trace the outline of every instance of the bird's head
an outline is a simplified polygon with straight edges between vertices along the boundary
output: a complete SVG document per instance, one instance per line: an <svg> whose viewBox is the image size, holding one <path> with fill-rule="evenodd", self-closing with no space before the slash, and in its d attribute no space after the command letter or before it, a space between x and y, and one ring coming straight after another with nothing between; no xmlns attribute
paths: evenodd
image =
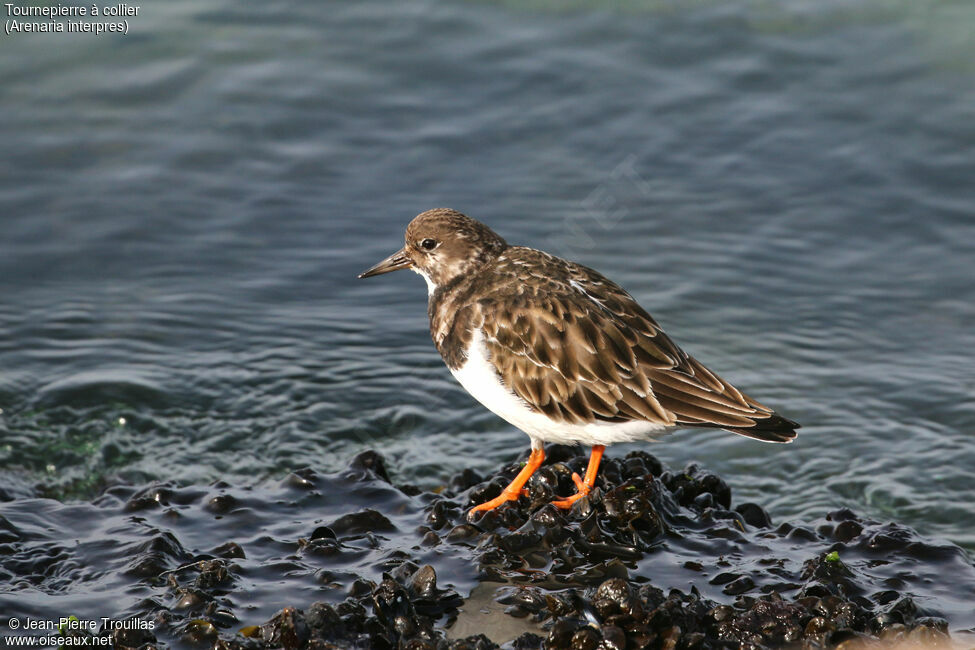
<svg viewBox="0 0 975 650"><path fill-rule="evenodd" d="M487 226L452 209L440 208L421 213L407 226L404 247L358 276L364 278L407 268L411 269L424 277L432 294L435 289L493 259L507 247L507 243Z"/></svg>

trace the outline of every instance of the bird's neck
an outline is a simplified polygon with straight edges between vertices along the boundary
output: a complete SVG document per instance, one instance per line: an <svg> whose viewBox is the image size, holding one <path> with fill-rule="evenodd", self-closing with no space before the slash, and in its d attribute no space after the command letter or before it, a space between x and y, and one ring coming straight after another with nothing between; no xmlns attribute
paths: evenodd
<svg viewBox="0 0 975 650"><path fill-rule="evenodd" d="M414 266L410 268L425 280L428 288L428 295L431 299L434 294L436 290L438 285L433 281L427 273L419 269Z"/></svg>

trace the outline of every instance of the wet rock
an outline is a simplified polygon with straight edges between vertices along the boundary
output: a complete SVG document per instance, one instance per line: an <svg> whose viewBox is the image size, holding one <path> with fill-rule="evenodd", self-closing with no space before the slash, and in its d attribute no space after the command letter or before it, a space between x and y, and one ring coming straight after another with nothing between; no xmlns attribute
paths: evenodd
<svg viewBox="0 0 975 650"><path fill-rule="evenodd" d="M666 485L680 505L687 506L693 504L695 499L704 494L709 494L712 502L725 509L730 508L731 500L731 490L723 480L715 475L701 470L694 464L687 466L681 473L666 476Z"/></svg>
<svg viewBox="0 0 975 650"><path fill-rule="evenodd" d="M771 527L771 519L765 510L757 504L746 502L735 507L735 512L739 513L747 524L756 528L767 528Z"/></svg>
<svg viewBox="0 0 975 650"><path fill-rule="evenodd" d="M575 619L561 618L552 625L544 644L546 648L569 648L574 640L576 632L581 628L585 626L585 622Z"/></svg>
<svg viewBox="0 0 975 650"><path fill-rule="evenodd" d="M846 520L837 525L832 535L840 542L848 542L859 536L863 530L863 526L858 522L851 520Z"/></svg>
<svg viewBox="0 0 975 650"><path fill-rule="evenodd" d="M471 539L477 537L479 533L479 529L471 525L465 524L460 524L451 529L445 538L448 542L456 542Z"/></svg>
<svg viewBox="0 0 975 650"><path fill-rule="evenodd" d="M306 468L289 474L284 480L283 484L288 487L301 490L313 490L316 484L315 480L316 476L313 470Z"/></svg>
<svg viewBox="0 0 975 650"><path fill-rule="evenodd" d="M486 636L482 634L477 634L464 639L456 640L448 645L449 650L493 650L499 647Z"/></svg>
<svg viewBox="0 0 975 650"><path fill-rule="evenodd" d="M625 650L627 644L625 631L620 627L613 625L601 627L602 642L599 648L607 650Z"/></svg>
<svg viewBox="0 0 975 650"><path fill-rule="evenodd" d="M602 636L599 630L593 627L586 626L577 629L570 640L569 647L572 650L596 650L600 645L602 640Z"/></svg>
<svg viewBox="0 0 975 650"><path fill-rule="evenodd" d="M446 525L452 513L448 512L449 506L447 502L443 500L437 500L431 506L426 516L426 520L433 530L440 530Z"/></svg>
<svg viewBox="0 0 975 650"><path fill-rule="evenodd" d="M510 647L514 650L541 650L545 641L543 637L530 632L526 632L512 641L511 640Z"/></svg>
<svg viewBox="0 0 975 650"><path fill-rule="evenodd" d="M387 483L392 483L385 467L385 462L380 454L372 450L367 450L357 455L352 461L349 467L350 471L359 471L377 478Z"/></svg>
<svg viewBox="0 0 975 650"><path fill-rule="evenodd" d="M215 555L219 557L230 559L234 558L241 559L245 558L245 554L241 546L235 542L227 542L215 548L212 552Z"/></svg>
<svg viewBox="0 0 975 650"><path fill-rule="evenodd" d="M334 539L326 538L316 538L309 540L299 539L298 542L302 555L329 557L341 554L343 548L341 543Z"/></svg>
<svg viewBox="0 0 975 650"><path fill-rule="evenodd" d="M727 584L722 590L725 594L732 595L739 595L753 590L756 586L753 580L747 576L742 576Z"/></svg>
<svg viewBox="0 0 975 650"><path fill-rule="evenodd" d="M454 492L461 492L467 490L483 481L483 477L470 468L465 468L459 473L452 477L449 484L450 489Z"/></svg>
<svg viewBox="0 0 975 650"><path fill-rule="evenodd" d="M232 579L231 573L225 560L219 559L203 561L199 564L199 574L195 582L195 586L199 589L204 590L213 590L214 587L221 586L226 586Z"/></svg>
<svg viewBox="0 0 975 650"><path fill-rule="evenodd" d="M140 627L126 624L121 628L112 631L111 638L116 650L124 650L140 648L148 644L155 643L156 638L152 631Z"/></svg>
<svg viewBox="0 0 975 650"><path fill-rule="evenodd" d="M209 643L216 639L219 633L216 627L208 621L203 619L195 619L190 621L185 625L182 639L186 642L197 644Z"/></svg>
<svg viewBox="0 0 975 650"><path fill-rule="evenodd" d="M361 598L372 593L376 586L370 581L362 579L355 579L352 583L349 589L349 596L355 598Z"/></svg>
<svg viewBox="0 0 975 650"><path fill-rule="evenodd" d="M429 565L425 565L414 573L410 579L409 586L415 597L422 598L434 598L437 594L437 576L434 568Z"/></svg>
<svg viewBox="0 0 975 650"><path fill-rule="evenodd" d="M300 469L264 495L219 483L204 489L157 485L141 489L115 486L104 497L104 506L136 522L146 535L124 551L133 554L123 572L138 593L152 592L133 610L158 623L153 636L116 634L117 647L159 647L192 644L230 650L357 648L496 648L494 624L471 628L476 634L454 639L451 627L475 605L463 599L480 579L497 605L495 615L522 626L506 636L505 648L671 648L675 650L731 648L845 648L880 640L918 643L937 648L948 642L948 624L971 627L975 620L956 621L937 610L939 594L950 592L957 603L975 599L975 568L959 548L927 541L906 527L868 520L840 509L817 521L782 523L774 528L766 511L756 503L733 504L730 488L720 478L695 465L674 473L645 451L604 459L596 490L567 512L550 505L551 498L575 492L571 474L584 471L588 458L574 448L554 446L522 498L468 519L469 506L495 496L522 467L518 462L484 478L465 470L435 494L391 487L381 456L371 452L358 455L346 472L331 476ZM68 562L72 547L49 540L37 544L20 531L31 522L0 520L0 577L68 575L84 562ZM268 621L248 620L248 591L257 580L264 593L295 581L297 594L320 594L321 602L292 602ZM184 533L192 524L227 533L203 543ZM212 516L239 511L246 522ZM952 576L952 582L941 584L932 576Z"/></svg>
<svg viewBox="0 0 975 650"><path fill-rule="evenodd" d="M149 578L156 577L188 557L186 552L173 534L167 532L155 535L138 549L138 555L128 566L126 570L130 575L141 578Z"/></svg>
<svg viewBox="0 0 975 650"><path fill-rule="evenodd" d="M221 515L229 513L239 507L239 502L233 495L227 494L222 494L212 497L208 502L206 508L215 514Z"/></svg>
<svg viewBox="0 0 975 650"><path fill-rule="evenodd" d="M125 506L126 512L137 512L143 510L169 505L170 499L172 495L172 491L169 487L162 485L152 485L130 497Z"/></svg>
<svg viewBox="0 0 975 650"><path fill-rule="evenodd" d="M173 609L180 610L189 610L200 609L207 601L206 596L201 592L197 590L185 589L181 589L178 593L178 599Z"/></svg>
<svg viewBox="0 0 975 650"><path fill-rule="evenodd" d="M318 526L312 533L310 537L311 540L326 539L336 540L337 537L334 531L330 528L326 526Z"/></svg>
<svg viewBox="0 0 975 650"><path fill-rule="evenodd" d="M359 512L348 514L339 518L327 528L333 531L332 536L342 536L373 532L389 532L396 531L395 527L389 519L374 509L366 509Z"/></svg>
<svg viewBox="0 0 975 650"><path fill-rule="evenodd" d="M373 596L374 611L379 620L386 628L390 640L396 642L402 637L412 637L417 630L416 621L416 613L407 591L403 586L388 577L375 590Z"/></svg>
<svg viewBox="0 0 975 650"><path fill-rule="evenodd" d="M511 616L535 616L549 622L545 647L605 647L629 643L662 647L721 647L727 640L746 646L812 643L817 646L833 646L871 633L870 591L861 582L877 584L875 579L856 572L846 561L849 552L832 544L858 540L870 526L848 511L831 512L828 523L817 527L784 524L772 532L770 516L758 504L742 504L731 511L731 492L723 480L692 465L679 474L664 472L659 483L645 478L650 463L641 455L630 455L623 462L604 460L611 469L602 476L616 476L625 483L614 486L609 482L591 496L589 510L558 511L538 502L560 484L561 470L557 462L548 473L540 473L535 493L474 520L472 528L449 529L448 538L477 541L482 574L500 580L516 580L537 555L558 579L586 583L599 573L601 564L611 558L639 560L661 543L668 531L715 540L714 547L725 547L727 541L751 545L747 527L761 532L761 540L782 539L784 545L825 549L803 558L763 556L756 564L767 568L767 574L744 565L737 569L721 556L706 562L688 560L684 565L710 575L707 581L738 601L720 605L694 594L672 593L668 596L645 585L637 595L628 576L592 583L595 589L583 596L571 590L535 593L520 600L510 594L503 599ZM903 549L917 540L897 527L866 537L862 544L871 550L888 548L897 541ZM473 503L497 495L506 480L489 479L468 491ZM907 603L890 609L891 620L911 619ZM571 457L563 459L567 472L579 470L581 463ZM793 601L777 595L775 588L792 593Z"/></svg>
<svg viewBox="0 0 975 650"><path fill-rule="evenodd" d="M331 605L321 602L315 602L308 610L306 616L306 623L312 631L322 636L326 633L334 633L341 636L341 629L342 624L340 616Z"/></svg>
<svg viewBox="0 0 975 650"><path fill-rule="evenodd" d="M261 628L262 639L269 647L279 647L285 650L297 650L305 645L310 635L310 630L304 615L301 611L291 607L286 607Z"/></svg>

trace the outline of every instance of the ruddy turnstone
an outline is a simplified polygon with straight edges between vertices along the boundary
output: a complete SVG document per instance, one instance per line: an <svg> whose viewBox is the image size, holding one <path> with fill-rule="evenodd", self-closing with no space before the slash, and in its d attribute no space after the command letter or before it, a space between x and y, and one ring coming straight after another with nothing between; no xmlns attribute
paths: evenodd
<svg viewBox="0 0 975 650"><path fill-rule="evenodd" d="M485 225L452 209L433 209L419 215L407 226L403 248L358 276L364 278L408 268L424 277L429 289L428 313L433 341L454 377L480 403L531 437L531 453L527 464L498 497L474 507L471 512L493 509L524 494L524 485L544 460L543 443L586 444L592 449L585 477L573 476L578 493L552 503L566 509L592 490L605 446L620 442L648 440L666 430L687 427L718 428L766 442L792 442L799 425L744 394L678 347L643 308L623 289L594 270L534 249L511 245Z"/></svg>

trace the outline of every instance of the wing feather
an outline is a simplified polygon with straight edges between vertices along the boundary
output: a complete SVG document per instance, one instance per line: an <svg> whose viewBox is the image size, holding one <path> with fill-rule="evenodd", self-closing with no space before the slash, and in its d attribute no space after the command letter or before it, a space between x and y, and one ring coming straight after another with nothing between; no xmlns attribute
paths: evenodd
<svg viewBox="0 0 975 650"><path fill-rule="evenodd" d="M509 276L510 283L502 283L480 300L487 351L492 364L508 386L530 406L556 420L569 423L644 421L657 424L724 428L743 435L779 442L794 439L796 425L743 393L682 351L661 329L651 316L625 291L593 270L529 249L516 249L519 255L530 258L544 256L547 266L555 262L558 272L537 285L516 282L520 264L495 269L499 277Z"/></svg>

